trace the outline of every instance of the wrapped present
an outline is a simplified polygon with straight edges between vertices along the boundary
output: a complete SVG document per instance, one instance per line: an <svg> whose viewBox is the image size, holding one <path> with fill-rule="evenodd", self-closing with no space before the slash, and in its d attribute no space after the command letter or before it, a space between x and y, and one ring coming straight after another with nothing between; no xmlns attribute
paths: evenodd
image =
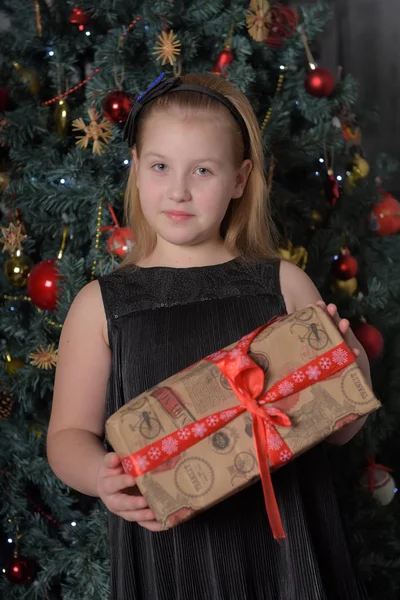
<svg viewBox="0 0 400 600"><path fill-rule="evenodd" d="M284 534L269 472L281 467L349 423L376 410L380 404L368 386L352 352L329 317L321 308L314 306L278 319L245 336L235 344L213 354L133 399L108 419L106 426L107 439L121 458L125 472L133 475L139 488L162 527L166 529L190 518L197 513L223 500L261 478L268 515L275 538L283 538Z"/></svg>

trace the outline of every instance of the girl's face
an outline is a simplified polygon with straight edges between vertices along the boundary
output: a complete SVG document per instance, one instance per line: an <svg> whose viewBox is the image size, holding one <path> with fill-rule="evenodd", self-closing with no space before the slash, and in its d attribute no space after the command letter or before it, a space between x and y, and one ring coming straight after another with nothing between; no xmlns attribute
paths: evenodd
<svg viewBox="0 0 400 600"><path fill-rule="evenodd" d="M229 125L218 121L217 115L201 113L194 116L185 116L177 109L151 115L144 125L143 140L139 158L134 150L133 154L142 211L147 221L159 238L168 243L179 246L192 246L220 238L220 226L231 200L241 197L252 167L251 161L246 159L238 169L234 164L233 141Z"/></svg>

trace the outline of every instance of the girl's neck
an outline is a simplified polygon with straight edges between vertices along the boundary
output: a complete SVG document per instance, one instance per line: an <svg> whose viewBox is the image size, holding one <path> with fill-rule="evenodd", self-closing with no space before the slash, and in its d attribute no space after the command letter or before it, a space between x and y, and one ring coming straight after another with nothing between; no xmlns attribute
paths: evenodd
<svg viewBox="0 0 400 600"><path fill-rule="evenodd" d="M227 251L222 240L205 245L188 247L180 246L165 245L161 243L157 243L153 253L136 264L140 267L161 267L184 268L208 266L219 264L229 261L237 257Z"/></svg>

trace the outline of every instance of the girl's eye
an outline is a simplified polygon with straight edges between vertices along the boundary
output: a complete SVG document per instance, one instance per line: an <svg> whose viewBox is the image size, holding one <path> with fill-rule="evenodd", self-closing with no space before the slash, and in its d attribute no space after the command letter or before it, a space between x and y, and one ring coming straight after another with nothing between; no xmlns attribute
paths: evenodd
<svg viewBox="0 0 400 600"><path fill-rule="evenodd" d="M166 169L166 165L162 163L159 163L153 166L154 169L159 172L164 172Z"/></svg>
<svg viewBox="0 0 400 600"><path fill-rule="evenodd" d="M201 168L201 167L196 170L198 171L200 175L205 175L210 173L211 172L207 169L205 168Z"/></svg>

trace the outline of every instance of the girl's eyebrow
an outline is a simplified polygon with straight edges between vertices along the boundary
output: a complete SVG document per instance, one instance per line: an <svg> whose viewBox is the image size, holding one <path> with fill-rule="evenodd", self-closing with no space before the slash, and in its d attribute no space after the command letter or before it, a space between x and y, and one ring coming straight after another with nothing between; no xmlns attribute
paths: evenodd
<svg viewBox="0 0 400 600"><path fill-rule="evenodd" d="M212 157L203 158L205 157L201 158L197 158L193 160L193 163L198 163L211 162L219 165L223 162L220 159ZM143 158L150 158L159 159L164 161L168 160L168 157L158 153L149 151L143 154Z"/></svg>

